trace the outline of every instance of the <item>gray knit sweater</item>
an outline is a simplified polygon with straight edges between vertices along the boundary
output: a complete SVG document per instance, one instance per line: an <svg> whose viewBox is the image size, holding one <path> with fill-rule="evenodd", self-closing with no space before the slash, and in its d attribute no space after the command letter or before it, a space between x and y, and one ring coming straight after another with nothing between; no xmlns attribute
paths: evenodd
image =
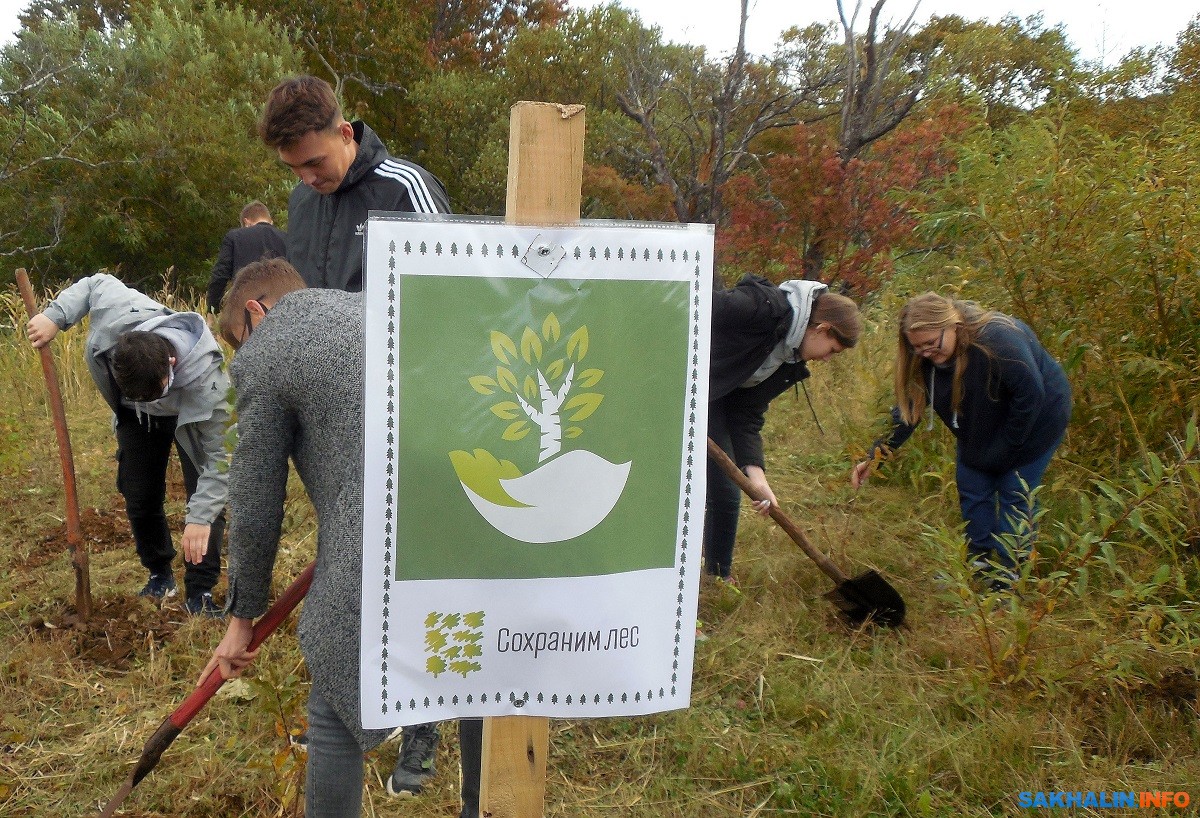
<svg viewBox="0 0 1200 818"><path fill-rule="evenodd" d="M228 558L229 610L237 617L256 618L266 610L284 510L289 456L294 463L315 508L318 521L317 566L299 623L299 642L316 690L330 703L365 751L383 741L389 730L362 730L359 703L364 434L363 430L364 350L362 294L309 288L281 297L236 355L230 368L237 392L239 439L229 475L230 509Z"/></svg>

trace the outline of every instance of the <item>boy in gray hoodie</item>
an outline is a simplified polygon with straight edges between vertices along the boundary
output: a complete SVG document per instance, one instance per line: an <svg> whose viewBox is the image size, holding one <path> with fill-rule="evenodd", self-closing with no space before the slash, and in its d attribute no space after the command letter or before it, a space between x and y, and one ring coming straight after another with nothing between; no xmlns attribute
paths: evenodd
<svg viewBox="0 0 1200 818"><path fill-rule="evenodd" d="M185 606L189 613L219 618L221 611L212 600L212 589L220 576L220 547L224 530L227 493L225 431L229 422L228 401L229 381L223 369L223 355L202 316L192 312L175 312L103 272L82 279L64 290L27 324L27 336L36 349L45 345L59 332L91 316L85 353L89 373L114 414L118 464L116 485L123 496L139 559L150 575L140 594L160 601L177 593L171 565L176 554L165 514L166 472L172 440L178 452L187 494L187 511L181 544L184 555Z"/></svg>

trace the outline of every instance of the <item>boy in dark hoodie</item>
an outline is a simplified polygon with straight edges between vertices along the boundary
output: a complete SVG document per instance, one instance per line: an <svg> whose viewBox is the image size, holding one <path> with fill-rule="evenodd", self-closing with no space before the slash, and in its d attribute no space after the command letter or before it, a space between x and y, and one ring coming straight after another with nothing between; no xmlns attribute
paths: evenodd
<svg viewBox="0 0 1200 818"><path fill-rule="evenodd" d="M227 397L229 382L223 368L223 355L201 315L173 311L108 274L94 274L72 284L27 323L27 335L36 349L48 344L58 332L91 317L85 353L91 378L113 411L118 460L117 485L124 499L138 555L150 577L139 594L160 601L177 594L171 565L176 554L164 510L167 466L172 440L179 453L187 495L187 512L181 543L185 561L185 607L189 613L219 618L221 614L211 595L220 574L220 553L227 493L225 433L229 420Z"/></svg>
<svg viewBox="0 0 1200 818"><path fill-rule="evenodd" d="M368 212L373 211L450 214L449 200L443 184L422 166L392 156L375 132L362 121L347 122L330 84L314 76L300 76L283 81L270 92L259 126L259 135L266 146L277 150L280 161L292 169L301 182L293 189L288 206L287 258L310 287L358 292L363 289L363 241Z"/></svg>
<svg viewBox="0 0 1200 818"><path fill-rule="evenodd" d="M347 122L331 85L316 76L304 75L283 80L270 92L258 127L260 138L301 181L291 192L288 208L287 260L310 287L358 292L364 290L363 265L365 223L370 211L450 214L449 199L443 183L418 164L393 157L373 130L361 121ZM434 762L440 734L433 723L404 728L399 760L386 786L389 795L402 796L416 795L435 774Z"/></svg>

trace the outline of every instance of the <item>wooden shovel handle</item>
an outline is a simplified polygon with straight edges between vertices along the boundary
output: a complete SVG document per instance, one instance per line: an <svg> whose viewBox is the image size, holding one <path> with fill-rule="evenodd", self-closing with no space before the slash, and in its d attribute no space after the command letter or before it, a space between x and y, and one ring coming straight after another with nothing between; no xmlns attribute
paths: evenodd
<svg viewBox="0 0 1200 818"><path fill-rule="evenodd" d="M828 557L813 546L803 532L780 508L772 504L769 511L770 515L809 558L813 560L823 572L838 584L844 583L848 578ZM757 495L748 478L712 439L707 439L708 454L737 485L748 496L755 500L767 499Z"/></svg>
<svg viewBox="0 0 1200 818"><path fill-rule="evenodd" d="M63 477L65 514L66 539L75 576L75 599L77 613L86 618L91 616L92 604L88 555L82 539L81 523L71 443L56 369L50 348L47 344L39 349L40 357L53 417ZM15 272L15 278L30 319L39 313L32 288L25 268L18 268Z"/></svg>
<svg viewBox="0 0 1200 818"><path fill-rule="evenodd" d="M72 452L58 377L49 345L40 348L41 362L48 392L56 433L64 482L66 505L66 530L68 543L73 547L81 542L81 530ZM29 278L24 267L15 271L15 278L30 319L39 313Z"/></svg>
<svg viewBox="0 0 1200 818"><path fill-rule="evenodd" d="M257 649L286 619L293 610L306 596L313 580L316 563L312 562L305 568L253 626L251 638L246 649L251 652ZM206 704L226 681L218 668L214 667L189 696L174 710L167 720L178 730L182 730Z"/></svg>

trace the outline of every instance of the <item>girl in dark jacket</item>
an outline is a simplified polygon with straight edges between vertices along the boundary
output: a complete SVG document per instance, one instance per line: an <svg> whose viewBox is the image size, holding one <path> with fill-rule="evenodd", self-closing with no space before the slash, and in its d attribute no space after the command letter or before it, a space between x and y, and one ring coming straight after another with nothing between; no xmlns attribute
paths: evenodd
<svg viewBox="0 0 1200 818"><path fill-rule="evenodd" d="M713 293L708 434L742 470L766 500L754 502L755 511L763 515L778 504L766 479L761 434L767 408L772 399L809 376L806 361L825 360L856 344L863 325L856 305L847 297L828 292L826 285L813 281L788 281L778 286L761 277L747 275L733 288ZM740 490L716 464L709 462L704 541L704 564L707 573L729 580L738 520Z"/></svg>
<svg viewBox="0 0 1200 818"><path fill-rule="evenodd" d="M1019 531L1027 538L1037 513L1033 494L1063 437L1071 411L1071 390L1062 367L1043 349L1030 327L1002 313L982 309L978 304L928 293L910 299L901 311L895 371L896 407L892 410L893 430L887 440L875 443L871 459L856 464L850 477L856 489L868 479L872 464L907 440L930 405L957 439L956 478L972 568L996 590L1009 588L1024 548L1014 555L1008 546Z"/></svg>

